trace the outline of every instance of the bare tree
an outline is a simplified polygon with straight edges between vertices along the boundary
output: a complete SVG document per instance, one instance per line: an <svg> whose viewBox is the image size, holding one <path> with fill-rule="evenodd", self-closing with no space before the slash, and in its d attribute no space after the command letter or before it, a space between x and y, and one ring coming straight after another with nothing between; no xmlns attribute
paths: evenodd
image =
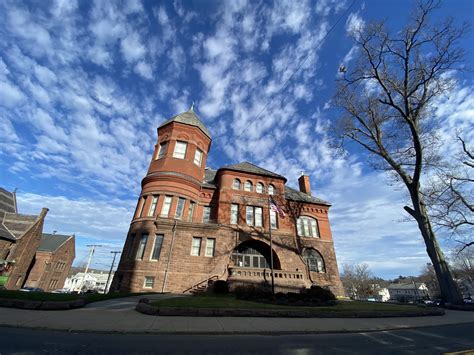
<svg viewBox="0 0 474 355"><path fill-rule="evenodd" d="M434 267L439 283L442 297L447 302L458 303L462 301L432 227L422 192L421 179L426 170L438 163L436 152L436 121L431 114L433 102L439 96L449 91L453 84L452 72L460 67L463 59L463 51L458 46L458 41L466 30L466 26L456 27L452 19L448 19L438 26L430 24L429 18L439 3L428 1L417 5L412 18L407 26L394 34L390 33L384 23L373 23L355 30L353 35L359 54L355 67L344 74L344 78L340 80L335 98L336 104L344 110L339 127L343 143L347 140L355 142L366 149L370 154L374 167L387 171L407 188L412 205L403 207L416 222L424 240L428 254Z"/></svg>
<svg viewBox="0 0 474 355"><path fill-rule="evenodd" d="M438 169L438 174L432 179L425 195L427 202L430 207L429 211L434 225L439 228L448 232L458 244L457 248L459 253L465 249L474 245L473 235L474 219L474 207L472 199L474 195L474 153L462 137L458 133L457 137L461 149L453 163L442 166Z"/></svg>
<svg viewBox="0 0 474 355"><path fill-rule="evenodd" d="M373 288L374 280L372 273L371 273L367 264L359 264L355 265L343 264L343 271L341 275L341 280L348 296L353 299L366 299L373 294Z"/></svg>

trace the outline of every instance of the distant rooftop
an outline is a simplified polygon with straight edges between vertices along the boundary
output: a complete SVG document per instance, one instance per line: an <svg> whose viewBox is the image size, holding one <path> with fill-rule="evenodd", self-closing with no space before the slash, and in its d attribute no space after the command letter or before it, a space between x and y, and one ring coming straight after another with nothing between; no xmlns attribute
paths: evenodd
<svg viewBox="0 0 474 355"><path fill-rule="evenodd" d="M40 244L38 248L38 251L54 252L56 250L62 245L69 239L74 237L71 235L67 235L53 234L43 233L42 236Z"/></svg>
<svg viewBox="0 0 474 355"><path fill-rule="evenodd" d="M260 175L268 176L277 178L284 179L286 183L287 179L283 176L257 166L249 162L242 162L237 164L225 166L220 168L219 170L223 170L223 169L235 171L246 172L255 174Z"/></svg>

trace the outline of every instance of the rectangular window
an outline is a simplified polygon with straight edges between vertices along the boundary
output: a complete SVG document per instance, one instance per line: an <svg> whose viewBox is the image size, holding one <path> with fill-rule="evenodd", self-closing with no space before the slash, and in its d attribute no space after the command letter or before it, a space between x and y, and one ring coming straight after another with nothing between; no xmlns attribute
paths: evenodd
<svg viewBox="0 0 474 355"><path fill-rule="evenodd" d="M192 244L191 255L195 256L199 256L200 254L201 245L202 239L201 237L193 237L192 242Z"/></svg>
<svg viewBox="0 0 474 355"><path fill-rule="evenodd" d="M211 211L211 207L209 206L204 206L203 209L203 223L209 223L210 219Z"/></svg>
<svg viewBox="0 0 474 355"><path fill-rule="evenodd" d="M165 142L160 144L158 153L157 158L158 159L160 159L164 157L166 153L168 144L168 142Z"/></svg>
<svg viewBox="0 0 474 355"><path fill-rule="evenodd" d="M199 148L197 148L195 153L194 162L197 166L201 166L203 153Z"/></svg>
<svg viewBox="0 0 474 355"><path fill-rule="evenodd" d="M129 245L127 255L127 259L130 259L132 257L133 251L133 246L135 238L135 234L131 234L130 237L129 241Z"/></svg>
<svg viewBox="0 0 474 355"><path fill-rule="evenodd" d="M176 141L175 147L174 150L173 157L181 159L184 159L186 154L187 144L186 142Z"/></svg>
<svg viewBox="0 0 474 355"><path fill-rule="evenodd" d="M177 205L176 210L175 218L177 219L181 219L181 216L182 218L184 208L185 200L184 198L179 198L178 201Z"/></svg>
<svg viewBox="0 0 474 355"><path fill-rule="evenodd" d="M141 200L141 204L139 210L138 217L142 217L143 212L146 202L147 196L143 196Z"/></svg>
<svg viewBox="0 0 474 355"><path fill-rule="evenodd" d="M254 207L252 206L246 206L246 221L247 225L254 225Z"/></svg>
<svg viewBox="0 0 474 355"><path fill-rule="evenodd" d="M215 244L215 239L211 238L207 238L206 243L206 245L205 256L209 257L213 257L214 256Z"/></svg>
<svg viewBox="0 0 474 355"><path fill-rule="evenodd" d="M278 228L277 221L277 216L275 211L270 209L270 224L272 229L276 229Z"/></svg>
<svg viewBox="0 0 474 355"><path fill-rule="evenodd" d="M262 208L260 207L256 207L254 208L255 214L255 226L258 227L262 227L263 223L262 212Z"/></svg>
<svg viewBox="0 0 474 355"><path fill-rule="evenodd" d="M188 221L193 221L195 206L196 204L194 202L190 202L188 212Z"/></svg>
<svg viewBox="0 0 474 355"><path fill-rule="evenodd" d="M137 252L136 256L136 260L142 260L144 255L146 244L147 243L148 235L147 233L143 233L141 236L140 243Z"/></svg>
<svg viewBox="0 0 474 355"><path fill-rule="evenodd" d="M161 213L162 218L163 217L168 217L172 200L172 196L166 196L164 201Z"/></svg>
<svg viewBox="0 0 474 355"><path fill-rule="evenodd" d="M154 216L156 209L158 200L158 196L154 195L152 201L150 208L148 212L148 216L150 217Z"/></svg>
<svg viewBox="0 0 474 355"><path fill-rule="evenodd" d="M156 234L155 237L155 241L152 254L151 260L159 260L161 250L163 241L164 235L160 234Z"/></svg>
<svg viewBox="0 0 474 355"><path fill-rule="evenodd" d="M155 278L150 276L145 276L144 283L144 288L153 288L154 286L154 282Z"/></svg>
<svg viewBox="0 0 474 355"><path fill-rule="evenodd" d="M237 204L231 204L231 224L238 224L238 213L239 205Z"/></svg>

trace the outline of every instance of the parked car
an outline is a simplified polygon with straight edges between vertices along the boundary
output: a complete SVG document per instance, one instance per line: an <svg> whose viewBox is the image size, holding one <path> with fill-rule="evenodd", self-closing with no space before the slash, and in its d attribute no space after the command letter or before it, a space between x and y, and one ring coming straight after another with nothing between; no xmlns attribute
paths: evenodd
<svg viewBox="0 0 474 355"><path fill-rule="evenodd" d="M45 291L41 288L33 287L24 287L20 289L19 290L19 291L26 292L43 292Z"/></svg>

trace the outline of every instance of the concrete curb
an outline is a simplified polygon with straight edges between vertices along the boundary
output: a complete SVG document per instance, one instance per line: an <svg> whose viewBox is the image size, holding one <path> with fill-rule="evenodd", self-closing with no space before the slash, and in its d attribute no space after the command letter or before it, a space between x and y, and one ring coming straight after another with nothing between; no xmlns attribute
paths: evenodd
<svg viewBox="0 0 474 355"><path fill-rule="evenodd" d="M86 305L86 301L83 299L79 299L68 301L38 301L15 299L8 299L0 298L0 307L16 308L30 310L66 310L80 308Z"/></svg>
<svg viewBox="0 0 474 355"><path fill-rule="evenodd" d="M146 315L159 316L175 316L208 317L254 317L277 318L379 318L437 316L441 316L445 314L444 310L436 308L430 309L421 309L417 312L392 312L388 314L385 312L370 311L350 312L314 312L302 310L275 310L253 309L195 309L191 308L187 309L179 308L160 308L150 305L145 298L137 304L135 310Z"/></svg>

